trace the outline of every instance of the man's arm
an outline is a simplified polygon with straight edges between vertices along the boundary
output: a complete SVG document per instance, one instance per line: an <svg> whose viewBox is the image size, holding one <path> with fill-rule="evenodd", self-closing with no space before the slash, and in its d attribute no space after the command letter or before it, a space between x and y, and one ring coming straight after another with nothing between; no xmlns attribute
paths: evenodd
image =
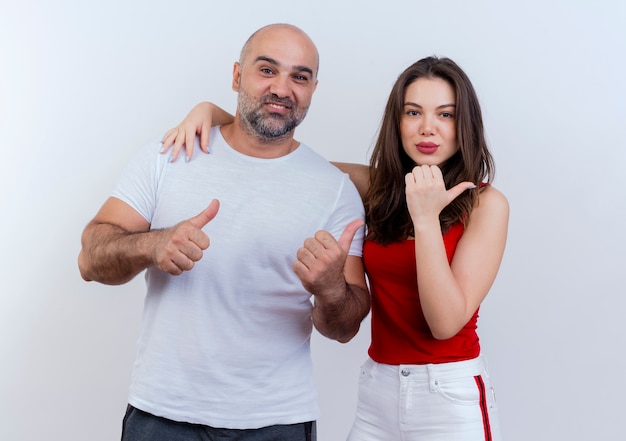
<svg viewBox="0 0 626 441"><path fill-rule="evenodd" d="M366 283L363 263L360 257L347 255L354 234L363 224L362 220L350 222L337 242L328 231L318 231L314 237L306 240L303 247L298 250L297 256L298 260L294 263L293 268L307 290L314 296L313 321L315 327L322 335L343 343L348 342L357 334L361 322L369 312L370 298Z"/></svg>
<svg viewBox="0 0 626 441"><path fill-rule="evenodd" d="M178 275L193 268L195 262L201 258L205 249L209 247L209 237L201 230L216 214L219 208L219 203L216 199L201 213L170 228L150 231L150 224L137 211L121 200L111 197L105 203L96 216L86 227L82 236L82 247L78 259L78 264L81 275L86 281L95 281L112 285L125 283L150 266L155 265L160 269L174 275Z"/></svg>
<svg viewBox="0 0 626 441"><path fill-rule="evenodd" d="M370 309L370 296L365 281L362 259L356 256L348 256L346 260L344 285L333 289L329 289L323 294L314 295L313 322L317 330L326 337L345 343L351 340L359 331L361 322L367 315ZM355 282L358 277L361 281Z"/></svg>

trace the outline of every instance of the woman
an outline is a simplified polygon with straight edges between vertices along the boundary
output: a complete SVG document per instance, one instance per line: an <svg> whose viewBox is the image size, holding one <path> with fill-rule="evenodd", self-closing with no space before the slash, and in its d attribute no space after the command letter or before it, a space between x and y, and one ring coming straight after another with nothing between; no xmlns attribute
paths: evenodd
<svg viewBox="0 0 626 441"><path fill-rule="evenodd" d="M349 173L363 196L367 219L367 234L363 254L372 297L372 339L367 358L361 370L356 418L348 439L352 441L389 440L500 440L495 400L476 331L479 308L495 279L505 248L509 211L507 199L492 186L494 164L485 140L480 106L471 82L459 66L447 58L427 57L411 65L399 76L389 96L380 131L369 166L337 163L338 167ZM185 136L193 138L198 130L205 136L211 117L210 105L203 104L191 113L178 129L168 132L163 144L168 147L175 139L181 149ZM230 116L214 109L218 122L226 122ZM200 143L206 148L208 143L205 137Z"/></svg>

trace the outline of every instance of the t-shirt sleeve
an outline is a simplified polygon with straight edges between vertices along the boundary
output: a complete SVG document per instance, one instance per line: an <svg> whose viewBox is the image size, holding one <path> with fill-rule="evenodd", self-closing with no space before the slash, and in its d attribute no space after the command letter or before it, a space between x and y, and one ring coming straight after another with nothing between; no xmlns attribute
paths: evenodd
<svg viewBox="0 0 626 441"><path fill-rule="evenodd" d="M152 142L146 145L137 151L126 166L121 175L111 195L127 203L147 220L151 224L156 206L157 195L161 173L166 162L166 155L159 154L160 144Z"/></svg>
<svg viewBox="0 0 626 441"><path fill-rule="evenodd" d="M344 174L335 209L329 220L328 227L328 231L337 239L340 237L346 227L351 221L359 219L365 220L364 208L359 193L347 174ZM355 256L362 256L362 252L365 228L361 227L356 232L350 247L348 254Z"/></svg>

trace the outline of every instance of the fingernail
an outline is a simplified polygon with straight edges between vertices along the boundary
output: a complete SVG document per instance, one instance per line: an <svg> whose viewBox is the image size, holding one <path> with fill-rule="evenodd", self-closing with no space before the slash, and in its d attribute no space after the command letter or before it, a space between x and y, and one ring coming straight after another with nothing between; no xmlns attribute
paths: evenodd
<svg viewBox="0 0 626 441"><path fill-rule="evenodd" d="M185 156L185 162L188 163L190 159L189 156Z"/></svg>
<svg viewBox="0 0 626 441"><path fill-rule="evenodd" d="M174 160L174 156L172 155L170 155L169 160L169 162L173 162Z"/></svg>
<svg viewBox="0 0 626 441"><path fill-rule="evenodd" d="M469 185L468 189L474 189L478 187L474 184L470 186Z"/></svg>

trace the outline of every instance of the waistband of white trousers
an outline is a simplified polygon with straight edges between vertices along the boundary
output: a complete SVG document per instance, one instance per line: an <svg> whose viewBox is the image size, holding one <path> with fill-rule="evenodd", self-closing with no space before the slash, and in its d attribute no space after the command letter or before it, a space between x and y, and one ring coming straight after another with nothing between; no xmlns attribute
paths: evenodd
<svg viewBox="0 0 626 441"><path fill-rule="evenodd" d="M481 355L473 359L454 362L419 365L404 364L398 365L391 365L378 363L369 358L367 361L378 373L414 381L427 381L435 379L452 378L481 375L486 373L487 369L487 365L485 356Z"/></svg>

